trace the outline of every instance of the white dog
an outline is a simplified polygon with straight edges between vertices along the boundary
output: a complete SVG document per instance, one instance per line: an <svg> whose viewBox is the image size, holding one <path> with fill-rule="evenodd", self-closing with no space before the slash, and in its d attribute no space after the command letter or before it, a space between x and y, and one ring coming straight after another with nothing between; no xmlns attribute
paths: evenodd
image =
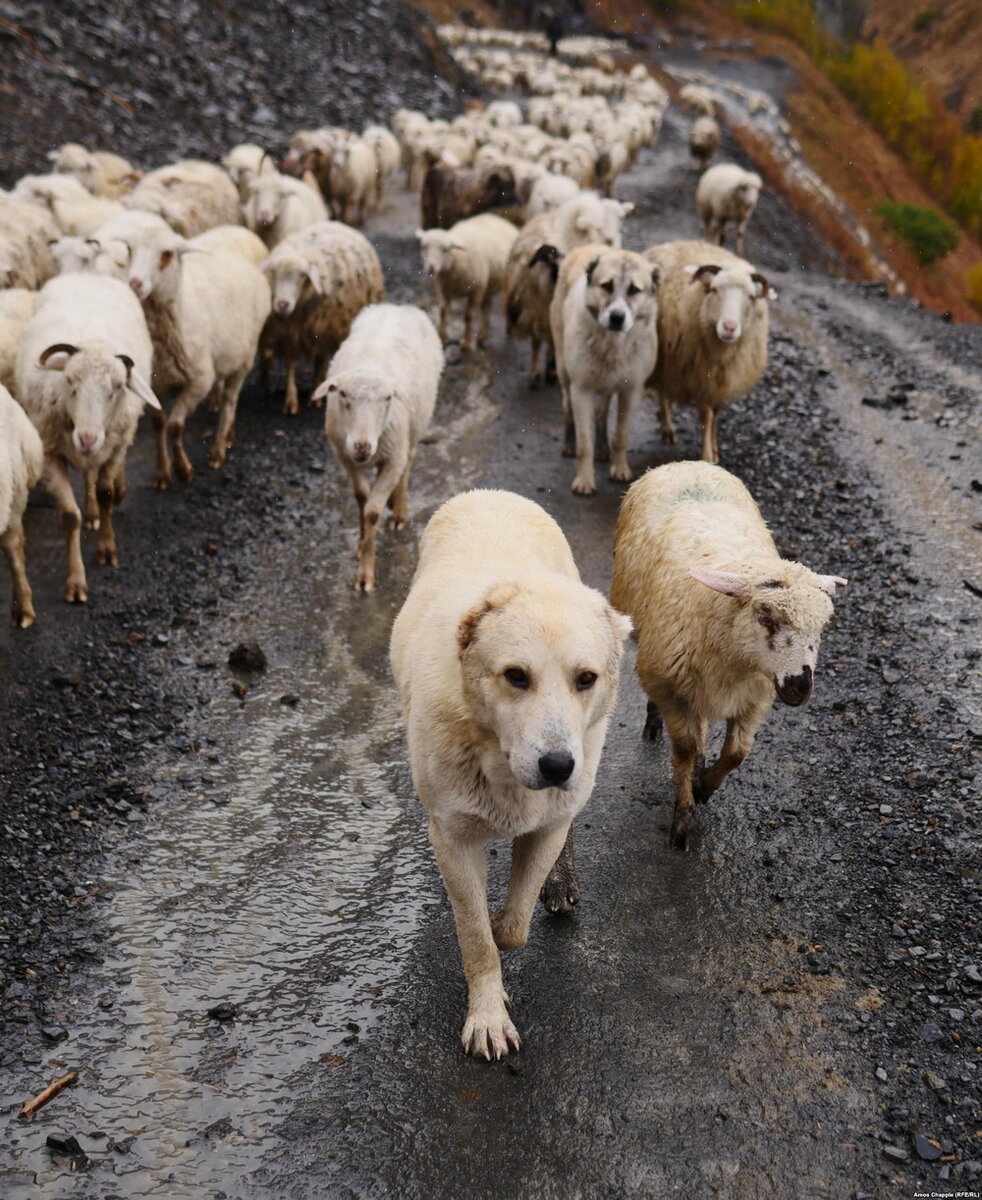
<svg viewBox="0 0 982 1200"><path fill-rule="evenodd" d="M610 449L610 478L626 482L633 477L626 455L631 416L642 396L645 382L656 364L657 346L656 332L658 269L634 252L588 244L574 249L563 260L549 314L566 419L566 453L572 454L574 433L577 468L572 491L589 496L596 491L594 464L594 432L596 427L599 454L607 455L607 421L611 397L618 396L616 426Z"/></svg>
<svg viewBox="0 0 982 1200"><path fill-rule="evenodd" d="M454 497L433 516L422 537L419 563L410 594L394 624L390 652L405 716L414 784L429 815L430 839L452 903L469 994L462 1044L470 1055L499 1058L521 1044L509 1015L498 950L524 945L536 899L564 843L572 820L591 795L610 713L615 703L622 646L632 624L598 593L582 584L564 535L554 521L536 504L506 491L477 490ZM504 906L492 920L488 910L485 847L489 838L513 839L511 878Z"/></svg>

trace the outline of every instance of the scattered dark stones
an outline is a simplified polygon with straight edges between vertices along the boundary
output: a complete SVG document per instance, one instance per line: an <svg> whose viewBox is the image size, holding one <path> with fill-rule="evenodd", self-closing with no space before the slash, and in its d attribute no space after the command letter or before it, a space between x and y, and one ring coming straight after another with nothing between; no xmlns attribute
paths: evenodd
<svg viewBox="0 0 982 1200"><path fill-rule="evenodd" d="M207 1010L207 1015L211 1018L223 1023L233 1021L239 1014L239 1007L235 1002L223 1001Z"/></svg>
<svg viewBox="0 0 982 1200"><path fill-rule="evenodd" d="M53 1155L69 1157L70 1163L70 1170L74 1171L83 1169L89 1162L89 1158L74 1135L63 1137L51 1133L46 1139L46 1145Z"/></svg>
<svg viewBox="0 0 982 1200"><path fill-rule="evenodd" d="M914 1149L919 1158L927 1162L933 1162L940 1159L943 1153L941 1144L917 1131L913 1136Z"/></svg>
<svg viewBox="0 0 982 1200"><path fill-rule="evenodd" d="M930 1044L938 1042L942 1039L943 1035L941 1029L933 1022L926 1022L919 1028L918 1033L922 1040Z"/></svg>
<svg viewBox="0 0 982 1200"><path fill-rule="evenodd" d="M300 697L292 693L287 693L279 696L279 704L289 707L294 707L299 704Z"/></svg>
<svg viewBox="0 0 982 1200"><path fill-rule="evenodd" d="M899 1164L907 1162L910 1156L908 1151L900 1147L893 1145L885 1145L882 1149L882 1154L888 1161Z"/></svg>
<svg viewBox="0 0 982 1200"><path fill-rule="evenodd" d="M40 1032L49 1044L57 1044L68 1039L69 1035L69 1031L61 1025L43 1025Z"/></svg>

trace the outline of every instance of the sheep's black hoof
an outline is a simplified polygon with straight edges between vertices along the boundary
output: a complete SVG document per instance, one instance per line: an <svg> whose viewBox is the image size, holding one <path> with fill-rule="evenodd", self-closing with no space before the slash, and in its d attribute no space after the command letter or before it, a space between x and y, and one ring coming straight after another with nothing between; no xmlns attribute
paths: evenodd
<svg viewBox="0 0 982 1200"><path fill-rule="evenodd" d="M663 732L663 724L657 707L650 701L647 706L646 718L642 733L642 741L649 743L654 743L660 740Z"/></svg>

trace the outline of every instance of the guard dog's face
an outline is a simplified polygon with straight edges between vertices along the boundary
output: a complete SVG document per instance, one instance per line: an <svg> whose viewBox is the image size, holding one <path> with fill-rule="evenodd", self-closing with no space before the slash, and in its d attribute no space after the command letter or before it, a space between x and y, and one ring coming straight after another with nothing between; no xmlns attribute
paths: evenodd
<svg viewBox="0 0 982 1200"><path fill-rule="evenodd" d="M613 333L628 333L638 321L649 323L656 311L656 296L659 279L659 271L639 255L629 251L611 251L600 255L591 261L586 272L585 304L600 326Z"/></svg>
<svg viewBox="0 0 982 1200"><path fill-rule="evenodd" d="M623 639L630 633L631 621L613 609L598 592L560 576L540 576L532 584L502 584L491 589L483 602L465 615L457 631L465 696L472 719L495 738L512 775L521 786L535 790L554 787L567 792L575 787L583 774L586 754L584 740L591 727L608 716L615 702Z"/></svg>

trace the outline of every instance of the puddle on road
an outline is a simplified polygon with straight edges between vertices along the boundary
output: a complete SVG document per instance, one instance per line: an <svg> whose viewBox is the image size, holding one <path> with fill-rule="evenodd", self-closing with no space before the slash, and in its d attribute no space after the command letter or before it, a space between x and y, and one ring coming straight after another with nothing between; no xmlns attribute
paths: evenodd
<svg viewBox="0 0 982 1200"><path fill-rule="evenodd" d="M355 505L340 470L325 479L325 506L331 527L314 535L330 552L284 563L282 547L272 547L255 573L241 626L269 648L291 637L243 708L228 695L212 703L205 731L223 755L208 771L223 783L156 807L141 839L108 875L115 892L100 914L111 935L82 999L67 993L58 1010L72 1037L63 1048L21 1067L1 1085L0 1105L9 1115L0 1178L2 1200L77 1200L157 1197L173 1200L251 1196L247 1179L278 1138L300 1068L336 1069L349 1044L365 1034L393 999L425 907L441 893L406 763L402 723L386 657L387 628L415 568L414 537L380 532L380 570L387 572L383 598L355 596L348 585L355 566ZM496 414L487 367L476 362L460 368L441 401L440 440L418 456L410 500L414 517L479 479L482 464L472 440ZM18 1104L65 1069L52 1062L79 1068L82 1080L26 1125L16 1118ZM76 1135L92 1164L74 1175L44 1147L47 1134ZM235 1019L223 1024L207 1012L225 1001L239 1006ZM301 696L296 709L278 702L286 691ZM186 775L186 764L176 763L172 775Z"/></svg>

